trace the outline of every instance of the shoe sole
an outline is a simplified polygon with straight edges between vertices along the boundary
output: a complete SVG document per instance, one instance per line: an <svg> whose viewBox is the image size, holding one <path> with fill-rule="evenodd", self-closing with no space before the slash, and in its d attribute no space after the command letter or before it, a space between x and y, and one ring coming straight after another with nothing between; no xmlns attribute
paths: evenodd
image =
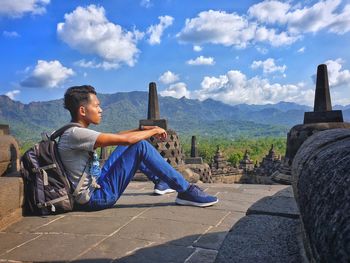
<svg viewBox="0 0 350 263"><path fill-rule="evenodd" d="M176 197L175 203L181 205L187 205L201 207L206 207L211 206L219 202L218 198L216 201L205 203L201 203L185 200L177 198Z"/></svg>
<svg viewBox="0 0 350 263"><path fill-rule="evenodd" d="M172 189L168 189L164 190L154 189L154 194L161 195L172 193L176 192L176 191Z"/></svg>

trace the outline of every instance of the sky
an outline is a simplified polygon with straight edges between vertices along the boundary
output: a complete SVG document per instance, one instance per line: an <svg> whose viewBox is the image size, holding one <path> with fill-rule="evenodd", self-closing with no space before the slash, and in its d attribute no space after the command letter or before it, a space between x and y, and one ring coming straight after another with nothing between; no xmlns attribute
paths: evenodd
<svg viewBox="0 0 350 263"><path fill-rule="evenodd" d="M104 1L58 0L0 0L0 93L20 102L44 101L62 98L66 89L71 86L88 84L94 86L98 93L112 94L117 92L148 91L148 82L157 82L159 95L204 100L209 98L233 105L244 103L251 104L277 103L281 101L293 102L312 106L314 101L315 77L318 64L327 64L333 105L349 105L350 99L350 0L302 1L165 0L108 0Z"/></svg>

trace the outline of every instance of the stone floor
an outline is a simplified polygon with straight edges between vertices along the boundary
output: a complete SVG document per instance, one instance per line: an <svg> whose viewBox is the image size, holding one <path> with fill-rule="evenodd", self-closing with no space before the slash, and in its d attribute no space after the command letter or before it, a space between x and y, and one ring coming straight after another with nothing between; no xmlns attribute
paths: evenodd
<svg viewBox="0 0 350 263"><path fill-rule="evenodd" d="M228 259L232 262L244 262L241 258L237 258L226 251L231 246L230 239L235 243L234 249L239 249L237 242L249 247L252 243L246 238L252 235L253 226L259 228L263 235L268 236L265 232L274 228L262 228L267 221L271 222L268 217L283 217L287 225L291 224L290 220L296 220L298 213L295 204L284 205L287 197L288 201L294 200L290 187L279 185L206 184L199 185L207 192L218 196L220 201L217 205L206 208L200 208L175 205L174 201L176 194L161 196L152 195L153 187L151 183L145 182L132 182L125 193L114 208L96 212L74 212L55 216L39 217L25 217L20 221L0 231L0 261L23 262L113 262L215 262L224 262ZM255 219L255 225L250 225L245 218ZM236 225L245 225L246 229L236 229ZM259 226L259 217L266 217L261 221L263 225ZM233 231L238 231L237 235L231 236ZM297 253L287 249L287 253ZM223 243L226 236L231 238L227 238L223 247ZM238 240L239 235L244 239Z"/></svg>

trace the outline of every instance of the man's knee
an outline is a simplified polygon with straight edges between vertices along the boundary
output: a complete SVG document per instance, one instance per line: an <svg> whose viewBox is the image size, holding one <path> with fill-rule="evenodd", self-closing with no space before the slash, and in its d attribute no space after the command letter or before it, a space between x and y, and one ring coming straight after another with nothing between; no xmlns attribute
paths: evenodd
<svg viewBox="0 0 350 263"><path fill-rule="evenodd" d="M152 145L146 140L142 140L132 145L138 148L142 148L146 149L151 146L152 148Z"/></svg>

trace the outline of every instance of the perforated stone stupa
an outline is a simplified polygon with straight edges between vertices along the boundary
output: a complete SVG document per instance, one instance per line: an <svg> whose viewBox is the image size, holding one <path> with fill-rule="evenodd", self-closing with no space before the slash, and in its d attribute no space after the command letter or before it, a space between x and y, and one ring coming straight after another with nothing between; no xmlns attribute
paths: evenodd
<svg viewBox="0 0 350 263"><path fill-rule="evenodd" d="M281 157L275 154L274 145L272 144L270 149L268 153L263 159L259 166L254 170L255 175L260 176L264 176L268 177L272 175L279 167L281 164Z"/></svg>
<svg viewBox="0 0 350 263"><path fill-rule="evenodd" d="M306 140L315 133L326 130L340 128L350 128L350 123L343 122L342 110L332 110L332 108L328 78L327 66L324 64L320 64L317 69L317 74L314 105L314 112L305 112L304 119L304 124L297 125L291 128L287 135L287 144L285 158L278 171L277 171L272 175L272 179L277 182L282 183L291 184L292 180L290 169L293 162L294 157L301 146Z"/></svg>
<svg viewBox="0 0 350 263"><path fill-rule="evenodd" d="M218 145L217 149L215 154L213 158L213 162L211 164L211 170L213 181L216 182L231 183L244 181L243 175L243 170L237 168L228 163Z"/></svg>
<svg viewBox="0 0 350 263"><path fill-rule="evenodd" d="M199 180L199 175L195 173L186 166L184 160L184 153L179 138L177 134L174 130L168 129L168 124L166 119L161 119L160 114L158 98L156 83L152 81L149 85L148 117L148 120L140 120L139 125L142 126L159 126L167 131L168 137L164 140L158 139L154 137L150 137L149 141L158 151L165 160L182 174L185 178L191 182L195 182Z"/></svg>
<svg viewBox="0 0 350 263"><path fill-rule="evenodd" d="M241 169L245 172L251 172L253 171L255 167L254 163L250 158L248 151L246 150L243 158L240 162L239 167Z"/></svg>
<svg viewBox="0 0 350 263"><path fill-rule="evenodd" d="M202 157L199 157L197 145L196 140L196 136L192 136L191 143L191 155L190 157L185 159L186 166L196 173L200 176L200 180L205 183L212 183L213 181L211 173L211 170L208 164L203 161Z"/></svg>

